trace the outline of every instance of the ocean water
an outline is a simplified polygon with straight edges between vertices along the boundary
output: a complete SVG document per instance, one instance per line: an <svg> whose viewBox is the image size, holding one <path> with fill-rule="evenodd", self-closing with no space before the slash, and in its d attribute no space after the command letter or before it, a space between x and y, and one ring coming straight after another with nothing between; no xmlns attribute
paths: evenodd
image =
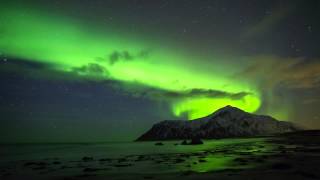
<svg viewBox="0 0 320 180"><path fill-rule="evenodd" d="M27 171L24 164L28 162L44 162L47 164L46 168L54 170L59 173L64 174L68 173L73 174L79 172L85 167L105 169L107 170L100 173L167 173L181 171L187 171L206 172L235 166L231 161L236 158L238 154L245 153L257 153L257 155L264 153L269 148L273 148L266 143L264 138L240 138L238 139L232 139L210 140L204 141L204 145L175 145L181 143L181 141L164 141L162 146L156 146L154 142L130 142L108 143L70 143L52 144L48 143L36 144L4 144L0 145L0 168L5 168L10 166L21 167ZM83 157L92 157L93 161L83 161ZM59 161L59 165L51 165L55 161ZM71 167L67 170L61 168L61 166ZM110 161L104 162L100 159L110 159Z"/></svg>

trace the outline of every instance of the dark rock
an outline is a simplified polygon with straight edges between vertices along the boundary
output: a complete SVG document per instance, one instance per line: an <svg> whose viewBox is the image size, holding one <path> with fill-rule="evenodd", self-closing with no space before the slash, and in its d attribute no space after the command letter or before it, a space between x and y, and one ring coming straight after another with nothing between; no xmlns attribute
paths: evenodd
<svg viewBox="0 0 320 180"><path fill-rule="evenodd" d="M124 162L126 162L128 160L124 158L121 158L119 159L118 160L119 163Z"/></svg>
<svg viewBox="0 0 320 180"><path fill-rule="evenodd" d="M265 160L261 158L258 158L254 160L256 161L254 162L261 163L265 162Z"/></svg>
<svg viewBox="0 0 320 180"><path fill-rule="evenodd" d="M38 166L31 169L35 170L41 170L46 169L46 166Z"/></svg>
<svg viewBox="0 0 320 180"><path fill-rule="evenodd" d="M185 160L180 158L176 159L175 158L175 163L180 163L185 162Z"/></svg>
<svg viewBox="0 0 320 180"><path fill-rule="evenodd" d="M180 154L179 156L181 157L188 158L191 156L188 154Z"/></svg>
<svg viewBox="0 0 320 180"><path fill-rule="evenodd" d="M60 167L60 169L64 169L71 168L71 167L63 165L63 166Z"/></svg>
<svg viewBox="0 0 320 180"><path fill-rule="evenodd" d="M28 166L35 165L35 162L28 162L24 164L24 166Z"/></svg>
<svg viewBox="0 0 320 180"><path fill-rule="evenodd" d="M103 158L98 160L101 162L108 161L112 161L112 159L107 158Z"/></svg>
<svg viewBox="0 0 320 180"><path fill-rule="evenodd" d="M218 170L215 172L226 173L228 172L229 173L235 173L241 171L241 169L225 168L227 169Z"/></svg>
<svg viewBox="0 0 320 180"><path fill-rule="evenodd" d="M276 163L272 165L272 169L279 170L285 170L293 168L292 167L292 165L291 164L283 163Z"/></svg>
<svg viewBox="0 0 320 180"><path fill-rule="evenodd" d="M192 138L190 143L188 144L192 145L196 145L203 144L203 141L199 138Z"/></svg>
<svg viewBox="0 0 320 180"><path fill-rule="evenodd" d="M96 176L95 174L84 174L76 176L77 177L84 178Z"/></svg>
<svg viewBox="0 0 320 180"><path fill-rule="evenodd" d="M82 172L95 172L99 170L100 169L94 168L86 168L82 170L84 171Z"/></svg>
<svg viewBox="0 0 320 180"><path fill-rule="evenodd" d="M108 170L105 168L85 168L84 167L83 172L94 172L104 170Z"/></svg>
<svg viewBox="0 0 320 180"><path fill-rule="evenodd" d="M137 156L137 159L134 161L142 161L146 160L146 156L142 155Z"/></svg>
<svg viewBox="0 0 320 180"><path fill-rule="evenodd" d="M45 166L48 164L44 162L28 162L23 165L25 166L34 166L32 165L39 166Z"/></svg>
<svg viewBox="0 0 320 180"><path fill-rule="evenodd" d="M188 145L188 143L185 139L181 144L182 145Z"/></svg>
<svg viewBox="0 0 320 180"><path fill-rule="evenodd" d="M191 175L196 173L193 171L185 171L181 174L185 176Z"/></svg>
<svg viewBox="0 0 320 180"><path fill-rule="evenodd" d="M131 164L117 164L113 166L117 167L128 167L133 165Z"/></svg>
<svg viewBox="0 0 320 180"><path fill-rule="evenodd" d="M234 160L234 161L244 163L248 162L248 160L241 158L237 158L235 159Z"/></svg>
<svg viewBox="0 0 320 180"><path fill-rule="evenodd" d="M288 152L286 150L282 150L280 153L284 154Z"/></svg>
<svg viewBox="0 0 320 180"><path fill-rule="evenodd" d="M162 142L158 142L154 144L157 146L161 146L164 145Z"/></svg>
<svg viewBox="0 0 320 180"><path fill-rule="evenodd" d="M83 157L82 160L85 161L93 161L95 159L92 157Z"/></svg>

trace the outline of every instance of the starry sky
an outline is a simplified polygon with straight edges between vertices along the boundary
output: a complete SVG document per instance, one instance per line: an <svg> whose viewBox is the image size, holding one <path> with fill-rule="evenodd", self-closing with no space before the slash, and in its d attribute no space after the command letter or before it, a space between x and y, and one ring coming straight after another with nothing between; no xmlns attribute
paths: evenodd
<svg viewBox="0 0 320 180"><path fill-rule="evenodd" d="M28 1L8 0L1 1L0 12L0 142L83 142L124 141L133 140L157 122L168 119L176 120L181 119L191 120L208 115L218 109L227 105L231 105L253 113L269 115L281 120L294 122L306 128L320 128L320 65L319 36L320 1L316 0L200 0L49 0L32 0Z"/></svg>

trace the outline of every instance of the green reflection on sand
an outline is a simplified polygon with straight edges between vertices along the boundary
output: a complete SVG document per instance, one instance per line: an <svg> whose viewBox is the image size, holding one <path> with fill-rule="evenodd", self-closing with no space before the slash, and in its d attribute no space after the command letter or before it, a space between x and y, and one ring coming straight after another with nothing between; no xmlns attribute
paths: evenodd
<svg viewBox="0 0 320 180"><path fill-rule="evenodd" d="M193 153L189 153L190 156L185 163L177 165L176 167L178 171L190 171L198 173L203 173L228 169L239 169L254 168L259 164L252 162L248 162L254 158L258 159L267 152L269 155L274 146L268 143L265 138L244 138L242 139L233 139L211 140L205 141L205 144L201 145L196 145L189 148L193 149Z"/></svg>

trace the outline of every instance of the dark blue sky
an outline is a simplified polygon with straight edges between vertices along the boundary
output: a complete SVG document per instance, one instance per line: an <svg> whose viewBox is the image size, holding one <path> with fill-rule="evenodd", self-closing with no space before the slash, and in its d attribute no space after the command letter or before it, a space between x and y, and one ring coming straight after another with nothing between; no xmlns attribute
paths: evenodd
<svg viewBox="0 0 320 180"><path fill-rule="evenodd" d="M264 63L252 63L251 69L239 69L242 75L257 80L264 99L258 113L268 112L269 107L279 103L291 106L290 116L291 120L310 127L320 128L320 115L317 108L320 104L320 65L319 36L320 1L316 0L237 0L233 1L217 0L160 0L156 1L138 0L123 1L113 0L104 1L100 0L73 0L69 1L57 0L50 1L39 1L17 2L21 7L26 6L77 19L81 21L92 22L99 24L111 21L115 25L125 29L127 33L144 33L166 39L173 39L176 43L182 45L187 51L206 54L213 52L234 57L232 61L237 61L237 57L244 56L263 56L278 57ZM156 122L166 119L177 119L185 117L175 117L171 111L168 103L140 96L135 96L123 90L117 82L109 81L79 80L58 78L66 75L49 69L47 64L30 62L26 59L18 59L7 55L0 50L0 115L0 142L70 142L133 140ZM287 67L296 58L302 58L299 62ZM195 59L193 63L211 63L199 61ZM57 78L45 78L49 74Z"/></svg>

